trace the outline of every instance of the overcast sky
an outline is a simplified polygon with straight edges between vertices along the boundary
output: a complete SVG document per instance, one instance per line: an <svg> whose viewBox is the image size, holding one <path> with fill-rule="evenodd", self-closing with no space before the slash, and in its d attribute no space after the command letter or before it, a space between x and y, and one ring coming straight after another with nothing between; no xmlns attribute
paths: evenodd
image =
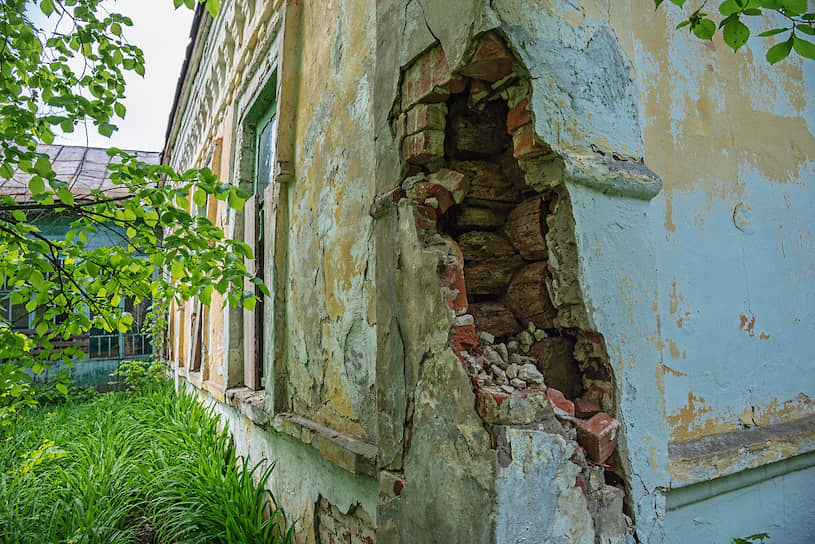
<svg viewBox="0 0 815 544"><path fill-rule="evenodd" d="M125 105L127 109L125 120L114 118L114 122L120 129L109 138L99 135L91 124L86 140L85 131L79 127L71 134L57 136L55 143L99 147L117 147L130 150L159 151L163 149L165 133L177 83L187 46L193 11L184 7L174 10L172 0L117 0L109 2L109 10L119 12L130 17L135 25L124 29L124 33L129 42L138 46L144 51L146 68L144 79L133 72L127 72Z"/></svg>

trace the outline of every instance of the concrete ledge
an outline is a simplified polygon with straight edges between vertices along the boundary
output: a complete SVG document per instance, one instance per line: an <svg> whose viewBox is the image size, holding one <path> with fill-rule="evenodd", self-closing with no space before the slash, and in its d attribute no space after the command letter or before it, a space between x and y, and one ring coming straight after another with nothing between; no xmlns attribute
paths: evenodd
<svg viewBox="0 0 815 544"><path fill-rule="evenodd" d="M791 421L750 428L734 432L713 435L690 441L670 443L668 447L669 457L669 472L671 476L671 488L677 488L730 475L807 453L815 451L815 414Z"/></svg>
<svg viewBox="0 0 815 544"><path fill-rule="evenodd" d="M264 410L265 402L265 392L252 390L244 387L227 389L225 395L226 403L232 406L257 425L265 429L271 428L275 431L286 434L316 449L327 460L352 473L377 478L376 462L378 450L376 445L343 434L297 414L283 413L271 416Z"/></svg>
<svg viewBox="0 0 815 544"><path fill-rule="evenodd" d="M642 163L630 160L622 160L615 157L604 156L599 154L584 154L570 153L563 157L565 165L565 180L586 186L604 193L644 200L650 200L659 193L663 186L661 178Z"/></svg>
<svg viewBox="0 0 815 544"><path fill-rule="evenodd" d="M760 483L783 475L802 470L815 466L815 451L773 463L712 480L669 490L666 496L666 510L675 510L685 506Z"/></svg>

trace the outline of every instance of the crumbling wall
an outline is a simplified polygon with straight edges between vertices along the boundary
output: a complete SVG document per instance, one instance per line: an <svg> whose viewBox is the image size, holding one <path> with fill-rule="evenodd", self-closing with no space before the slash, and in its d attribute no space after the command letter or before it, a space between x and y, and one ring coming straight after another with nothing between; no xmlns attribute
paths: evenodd
<svg viewBox="0 0 815 544"><path fill-rule="evenodd" d="M442 46L431 47L403 72L400 97L391 113L391 129L402 150L402 185L378 197L371 214L399 222L394 278L400 279L402 267L409 267L408 283L423 289L410 291L398 280L396 317L408 376L418 369L418 381L405 383L406 435L402 443L404 462L390 467L404 484L398 496L389 496L379 510L381 537L387 541L409 538L405 532L418 527L429 531L441 541L471 540L471 524L453 523L450 519L476 519L491 526L491 537L482 528L476 541L511 542L520 537L561 538L574 542L624 542L630 538L631 520L623 515L623 490L605 482L623 483L611 460L619 435L619 423L602 409L614 413L614 380L601 335L587 328L579 287L573 225L563 185L564 161L536 136L530 105L531 87L523 69L498 33L487 33L477 39L468 62L456 74L451 72ZM435 309L422 326L412 324L425 302ZM445 320L437 318L439 294L447 306ZM528 485L530 494L519 502L516 486ZM437 287L428 286L428 272L436 269ZM468 497L469 511L461 508L461 495ZM447 329L450 333L443 341L438 332ZM473 516L473 504L485 514Z"/></svg>

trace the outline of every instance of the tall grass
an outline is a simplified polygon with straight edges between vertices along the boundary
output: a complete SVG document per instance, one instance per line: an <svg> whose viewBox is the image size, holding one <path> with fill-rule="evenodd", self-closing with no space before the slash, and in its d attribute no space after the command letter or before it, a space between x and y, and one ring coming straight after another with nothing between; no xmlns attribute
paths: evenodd
<svg viewBox="0 0 815 544"><path fill-rule="evenodd" d="M265 486L274 466L265 463L252 469L246 460L236 455L234 442L227 433L218 429L218 419L188 394L175 395L170 384L163 384L132 392L109 393L86 402L44 407L29 411L14 430L6 429L0 443L0 542L5 543L211 543L291 543L293 531Z"/></svg>

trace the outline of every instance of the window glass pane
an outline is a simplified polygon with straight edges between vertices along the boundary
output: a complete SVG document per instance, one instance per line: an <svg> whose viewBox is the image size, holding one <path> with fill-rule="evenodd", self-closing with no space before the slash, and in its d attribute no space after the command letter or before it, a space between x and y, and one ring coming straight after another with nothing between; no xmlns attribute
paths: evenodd
<svg viewBox="0 0 815 544"><path fill-rule="evenodd" d="M24 304L17 304L11 306L11 319L12 327L16 329L24 329L28 328L29 324L29 320L28 318L29 314L26 309Z"/></svg>
<svg viewBox="0 0 815 544"><path fill-rule="evenodd" d="M261 130L258 145L258 152L257 169L255 193L261 198L264 190L270 183L273 173L273 169L276 137L276 118L273 117Z"/></svg>

